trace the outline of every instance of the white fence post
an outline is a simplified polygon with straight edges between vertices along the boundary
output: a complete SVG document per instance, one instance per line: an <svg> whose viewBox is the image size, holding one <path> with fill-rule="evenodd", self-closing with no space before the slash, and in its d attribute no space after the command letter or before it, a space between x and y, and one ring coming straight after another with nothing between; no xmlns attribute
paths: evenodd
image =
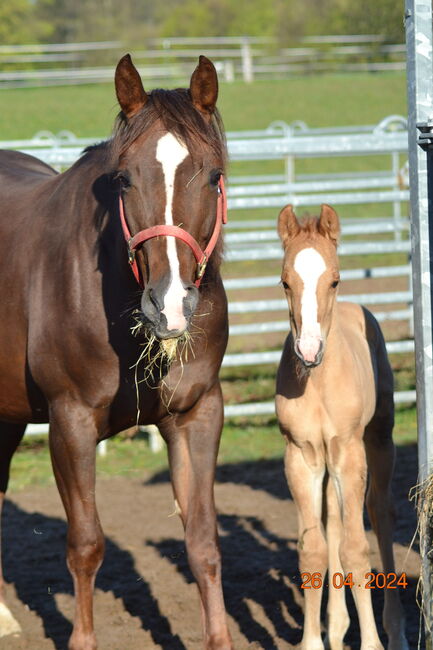
<svg viewBox="0 0 433 650"><path fill-rule="evenodd" d="M248 83L250 83L254 81L253 63L250 43L248 38L244 38L242 44L241 50L242 54L242 66L243 80Z"/></svg>

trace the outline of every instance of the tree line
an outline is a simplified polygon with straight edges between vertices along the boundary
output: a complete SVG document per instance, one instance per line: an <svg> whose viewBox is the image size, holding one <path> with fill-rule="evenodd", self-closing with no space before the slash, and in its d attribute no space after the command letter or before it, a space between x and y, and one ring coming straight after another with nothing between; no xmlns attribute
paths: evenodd
<svg viewBox="0 0 433 650"><path fill-rule="evenodd" d="M269 37L275 39L278 44L286 47L299 42L303 36L311 36L325 34L381 34L387 42L398 43L404 41L404 0L364 0L358 3L351 0L254 0L166 0L159 2L151 0L45 0L8 0L0 4L0 44L53 43L119 40L134 46L146 47L146 42L153 38L173 36L238 36L243 35Z"/></svg>

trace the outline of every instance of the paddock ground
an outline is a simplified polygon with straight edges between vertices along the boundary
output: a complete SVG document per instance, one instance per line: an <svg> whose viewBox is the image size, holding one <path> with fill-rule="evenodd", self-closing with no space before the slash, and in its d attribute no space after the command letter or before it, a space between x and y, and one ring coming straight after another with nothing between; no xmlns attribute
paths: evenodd
<svg viewBox="0 0 433 650"><path fill-rule="evenodd" d="M173 513L174 505L167 470L137 478L119 476L99 480L97 491L100 515L106 536L106 557L97 579L94 620L101 650L146 650L156 648L167 650L202 650L198 598L187 564L180 521ZM216 498L224 566L224 587L230 627L236 649L284 650L298 647L301 635L303 597L297 567L295 510L286 486L281 460L264 460L219 465L217 472ZM46 650L66 648L73 612L72 585L66 568L64 555L66 528L63 510L55 486L37 486L10 495L5 507L3 552L9 604L24 631L22 636L0 639L0 650ZM416 525L416 516L407 495L417 473L417 456L415 444L398 447L394 487L398 518L395 549L398 572L406 571L409 586L401 591L407 623L410 650L425 646L418 646L419 612L416 602L416 589L419 572L418 548L409 549ZM359 635L351 595L349 603L354 621L346 638L346 650L359 650ZM380 621L383 592L375 589L373 595L379 628L384 639ZM380 571L380 563L373 533L369 531L373 568Z"/></svg>

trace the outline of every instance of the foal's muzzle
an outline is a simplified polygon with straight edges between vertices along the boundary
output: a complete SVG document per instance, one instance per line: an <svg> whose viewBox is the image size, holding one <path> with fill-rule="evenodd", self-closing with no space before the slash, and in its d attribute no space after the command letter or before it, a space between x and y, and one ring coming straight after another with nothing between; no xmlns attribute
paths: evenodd
<svg viewBox="0 0 433 650"><path fill-rule="evenodd" d="M144 326L159 339L177 338L183 334L189 325L198 303L199 295L198 288L192 284L185 287L185 295L181 301L175 314L168 315L165 305L165 294L163 288L148 286L143 292L141 302L142 318Z"/></svg>
<svg viewBox="0 0 433 650"><path fill-rule="evenodd" d="M310 368L318 366L321 362L323 358L324 346L323 339L320 339L319 344L318 350L315 354L314 359L306 359L301 349L301 339L297 338L294 344L294 348L296 356L298 357L305 367Z"/></svg>

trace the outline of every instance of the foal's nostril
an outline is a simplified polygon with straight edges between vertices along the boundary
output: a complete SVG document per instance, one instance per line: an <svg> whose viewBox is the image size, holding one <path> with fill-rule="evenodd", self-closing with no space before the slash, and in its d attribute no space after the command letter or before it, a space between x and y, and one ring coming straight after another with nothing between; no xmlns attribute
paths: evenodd
<svg viewBox="0 0 433 650"><path fill-rule="evenodd" d="M310 350L305 352L301 349L301 338L296 338L294 344L294 350L296 355L302 362L307 368L318 366L322 361L324 350L324 344L323 339L319 339L319 345L317 351L315 353L313 358L307 356L307 352L310 354Z"/></svg>

